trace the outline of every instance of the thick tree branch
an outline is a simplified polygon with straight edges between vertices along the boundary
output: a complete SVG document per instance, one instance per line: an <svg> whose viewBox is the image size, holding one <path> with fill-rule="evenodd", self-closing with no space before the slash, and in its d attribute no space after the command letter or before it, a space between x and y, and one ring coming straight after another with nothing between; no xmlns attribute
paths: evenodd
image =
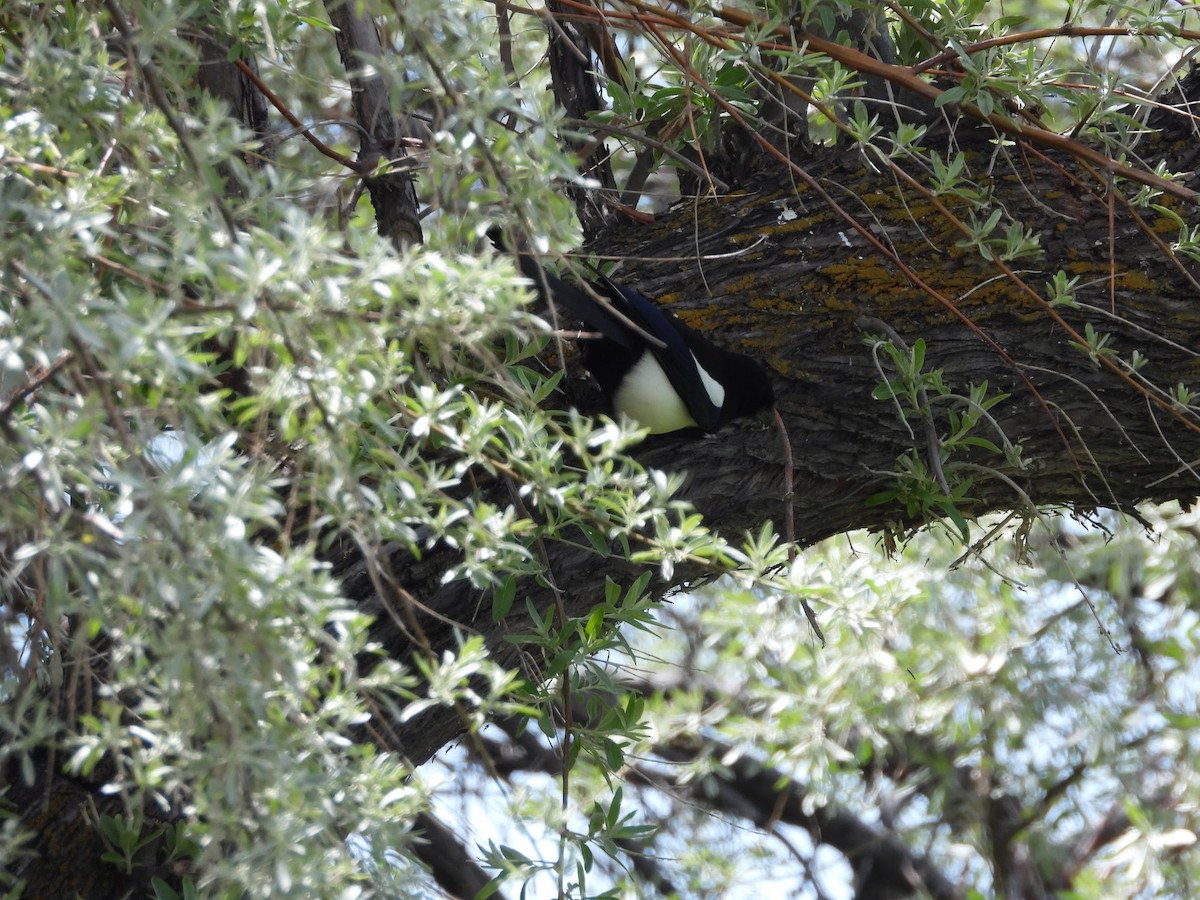
<svg viewBox="0 0 1200 900"><path fill-rule="evenodd" d="M601 46L595 49L602 52L605 46L603 39L612 42L602 21L586 31L564 14L569 10L562 3L551 0L548 6L549 43L548 47L551 81L557 102L570 119L583 120L603 107L592 63L592 47L587 34L597 38ZM606 202L606 196L615 196L615 182L608 152L601 142L587 148L591 155L581 164L581 171L600 186L600 191L577 186L570 187L568 191L574 201L585 235L597 235L611 215L611 204ZM583 150L585 145L576 140L574 149Z"/></svg>
<svg viewBox="0 0 1200 900"><path fill-rule="evenodd" d="M885 353L868 345L869 321L880 320L910 348L925 341L925 371L938 370L949 394L932 399L927 411L941 440L951 432L949 413L968 410L970 388L987 382L989 398L1008 393L977 426L976 435L999 446L1020 447L1020 458L975 447L946 451L940 466L962 491L954 510L967 519L998 509L1032 515L1031 504L1132 510L1138 503L1188 499L1200 492L1193 464L1200 456L1195 408L1163 409L1146 395L1200 382L1200 329L1194 318L1193 262L1166 256L1155 232L1167 223L1150 219L1147 230L1117 207L1115 258L1109 259L1108 203L1068 173L1068 161L1010 157L1006 149L984 144L968 150L969 164L994 195L995 208L1018 210L1045 203L1036 252L1000 271L920 194L858 157L827 153L807 166L815 182L829 185L870 232L961 312L957 318L911 283L803 185L761 180L754 191L683 205L652 225L607 233L602 255L627 260L614 275L638 286L720 343L759 358L770 367L793 446L795 535L801 546L857 528L907 530L945 514L945 508L914 501L923 487L903 480L899 458L925 459L940 451L896 413L898 404L872 398L881 380L898 377ZM670 435L646 441L635 454L648 465L692 474L683 493L716 529L733 538L784 515L784 471L777 437L754 422L740 422L701 440ZM450 619L487 637L501 663L516 664L519 657L486 616L476 617L480 599L467 585L439 579L452 558L427 555L418 561L398 552L389 563L411 593L443 617L427 629L435 648L451 642ZM571 616L585 613L602 594L603 580L591 550L567 544L550 547L551 564ZM1076 334L1108 335L1106 348L1120 364L1145 361L1129 379L1099 365L1048 317L1044 302L1027 288L1041 290L1061 272L1077 279L1074 305L1056 309ZM1168 167L1196 153L1185 124L1167 117L1142 149L1159 148ZM445 717L404 728L408 752L421 760L456 732L458 724ZM346 559L346 589L353 597L371 597L363 568ZM614 558L603 561L604 573L619 581L636 578L637 568ZM550 600L531 581L517 589L542 609ZM413 651L401 634L382 637L401 659ZM680 565L674 585L705 574L695 566ZM868 504L867 499L888 489L898 494L894 503ZM980 338L981 331L1006 352L1003 357ZM565 385L579 395L581 378ZM504 626L522 630L519 617Z"/></svg>
<svg viewBox="0 0 1200 900"><path fill-rule="evenodd" d="M370 71L371 62L382 58L382 48L374 21L352 0L327 0L326 10L335 29L338 48L351 83L355 116L361 128L362 138L358 163L369 171L380 164L387 167L383 174L367 177L366 182L373 204L380 233L400 248L422 242L418 202L412 173L399 164L406 158L400 129L393 114L387 83L381 75Z"/></svg>
<svg viewBox="0 0 1200 900"><path fill-rule="evenodd" d="M430 870L438 884L452 897L474 898L492 879L475 861L452 830L430 813L421 813L416 818L413 829L419 834L413 845L414 853ZM503 899L504 894L497 891L491 895Z"/></svg>
<svg viewBox="0 0 1200 900"><path fill-rule="evenodd" d="M197 73L197 83L205 92L226 102L235 119L251 131L260 141L255 154L242 153L242 160L253 172L275 157L275 144L269 128L267 100L254 82L257 77L257 61L243 46L239 56L231 61L228 41L208 32L194 35L193 39L200 52L201 60ZM227 177L227 186L230 192L239 195L244 193L244 186L235 178Z"/></svg>
<svg viewBox="0 0 1200 900"><path fill-rule="evenodd" d="M867 824L847 811L822 806L809 813L804 808L805 790L785 773L740 754L720 742L681 739L653 747L653 754L671 763L691 763L702 757L720 762L715 771L698 782L683 783L657 767L645 765L632 766L626 779L631 783L686 795L692 802L752 821L757 826L769 831L778 821L805 829L815 844L827 844L843 853L856 873L858 898L909 897L920 889L937 898L957 898L963 892L938 871L930 860L912 853L899 838ZM556 776L561 770L559 756L545 746L540 737L511 723L507 730L512 743L489 742L490 762L498 771L539 771ZM587 720L584 708L577 710L581 721Z"/></svg>
<svg viewBox="0 0 1200 900"><path fill-rule="evenodd" d="M913 854L899 839L869 825L847 811L823 806L808 814L804 809L805 790L786 774L743 755L736 755L731 747L713 742L678 742L656 749L667 761L692 762L702 753L723 763L721 769L705 777L717 790L706 789L702 783L685 788L695 801L716 806L751 819L760 827L768 828L777 821L806 829L814 843L825 843L843 853L854 871L858 898L904 897L921 890L936 898L958 898L963 892L938 871L929 859ZM670 776L639 769L639 779L684 790Z"/></svg>

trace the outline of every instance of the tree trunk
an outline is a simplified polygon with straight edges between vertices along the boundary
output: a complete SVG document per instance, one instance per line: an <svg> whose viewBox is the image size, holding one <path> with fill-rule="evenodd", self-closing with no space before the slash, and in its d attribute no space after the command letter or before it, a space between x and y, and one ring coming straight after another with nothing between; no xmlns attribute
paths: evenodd
<svg viewBox="0 0 1200 900"><path fill-rule="evenodd" d="M807 185L779 172L741 193L684 204L652 224L604 235L602 251L631 258L616 277L636 285L722 344L752 354L770 367L794 452L795 491L785 498L785 461L778 434L755 423L739 422L704 440L666 436L647 441L636 454L648 465L692 473L683 493L718 530L732 537L795 509L795 540L803 545L856 528L906 530L928 521L938 509L866 502L896 485L897 458L913 449L929 466L961 400L931 398L928 422L901 419L893 402L872 397L881 380L895 376L885 356L864 343L871 334L911 348L925 340L925 370L936 369L954 395L987 381L990 391L1011 393L976 430L980 437L1021 447L1023 466L981 447L961 457L972 480L954 507L967 518L1002 509L1027 510L1027 503L1127 510L1142 502L1195 497L1200 449L1195 408L1174 410L1161 393L1180 383L1200 390L1200 294L1195 263L1165 251L1178 229L1164 214L1143 209L1144 225L1117 200L1112 228L1106 188L1067 158L1052 159L1011 146L998 151L979 133L955 136L996 195L985 210L1005 209L1037 229L1041 253L1011 263L1021 280L1040 294L1059 270L1079 279L1078 307L1055 310L1079 336L1090 324L1122 361L1139 352L1148 361L1132 381L1089 357L1044 306L971 246L933 201L859 154L818 149L803 169L862 224L860 232ZM16 772L5 773L23 826L34 831L37 853L16 875L60 895L113 896L137 889L99 859L102 848L85 812L120 815L116 803L100 802L102 780L64 779L50 760L33 758L39 780L28 789ZM461 581L442 584L441 576L455 560L449 551L436 550L417 560L397 550L385 563L407 593L442 617L421 622L431 650L454 647L454 624L484 635L500 663L516 665L517 653L503 635L523 627L517 616L494 624L477 591ZM581 614L602 597L605 577L629 582L637 568L612 558L599 569L591 552L565 543L549 548L551 573L572 616ZM464 730L454 711L436 710L392 725L387 741L420 763ZM1195 171L1200 150L1183 117L1163 115L1138 147L1149 168L1162 159L1171 171ZM404 172L371 182L384 233L401 243L419 235L410 176ZM370 612L405 599L377 595L369 561L347 557L336 564L348 594ZM375 123L363 159L395 152L395 123L379 125L380 104L364 105L365 87L356 84L360 117ZM383 614L378 632L392 654L403 660L419 649ZM934 299L868 241L874 237L950 303ZM548 593L530 581L518 588L543 610L552 603ZM660 593L703 573L683 565ZM342 47L349 68L362 46ZM963 218L965 204L945 201ZM349 13L331 2L331 16Z"/></svg>
<svg viewBox="0 0 1200 900"><path fill-rule="evenodd" d="M1011 263L1012 278L972 247L932 200L866 163L866 156L819 150L804 168L921 280L950 301L931 299L810 188L780 178L736 195L685 203L650 226L631 226L591 248L630 260L614 277L636 286L724 345L751 354L769 365L793 448L795 539L802 546L861 527L901 534L944 513L936 504L867 501L897 486L897 458L912 449L929 466L949 428L948 412L965 412L966 402L929 391L929 420L900 418L896 403L872 397L877 385L895 374L886 355L867 344L869 334L909 348L925 340L925 370L940 370L945 387L961 398L986 380L989 394L1010 393L973 432L1000 447L1006 440L1020 449L1020 463L989 449L958 451L945 465L965 491L952 505L966 519L1001 509L1033 514L1032 504L1134 512L1137 503L1194 498L1200 442L1195 408L1173 407L1164 393L1177 384L1200 385L1197 265L1164 249L1176 227L1161 213L1144 209L1140 221L1117 198L1111 243L1105 186L1072 175L1073 161L996 149L980 130L968 167L992 167L990 210L1002 208L1036 227L1040 252ZM647 440L636 454L646 465L690 473L683 495L704 514L708 525L731 537L783 518L785 460L775 430L744 420L701 440L668 435ZM445 619L486 637L501 663L516 665L517 656L502 634L522 628L517 603L508 621L493 624L479 593L461 582L440 583L449 558L430 555L417 562L398 552L388 563L408 592ZM605 576L626 582L638 574L630 565L563 544L549 549L551 570L571 615L583 614L602 597ZM391 737L416 761L424 760L464 728L452 711L412 719ZM1143 151L1159 148L1173 171L1186 168L1196 146L1169 130L1179 118L1165 117ZM1039 298L1059 270L1079 279L1078 307L1051 309ZM349 595L380 606L362 560L341 566ZM1108 337L1118 361L1106 368L1080 347L1087 326ZM435 652L453 645L453 630L443 621L424 619L426 636ZM415 652L411 642L381 616L382 639L400 659ZM517 589L541 610L553 603L547 591L529 581ZM682 565L660 593L704 574ZM1132 380L1120 370L1137 350L1147 361Z"/></svg>

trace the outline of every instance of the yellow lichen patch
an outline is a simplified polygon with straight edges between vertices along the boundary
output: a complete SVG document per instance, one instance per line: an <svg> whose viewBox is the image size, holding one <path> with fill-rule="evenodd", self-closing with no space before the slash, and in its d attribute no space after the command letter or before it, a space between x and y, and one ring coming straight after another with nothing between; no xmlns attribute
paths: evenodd
<svg viewBox="0 0 1200 900"><path fill-rule="evenodd" d="M745 275L725 281L722 287L722 293L741 296L751 293L759 279L752 275Z"/></svg>
<svg viewBox="0 0 1200 900"><path fill-rule="evenodd" d="M1075 260L1067 264L1066 269L1071 275L1077 276L1083 281L1106 280L1110 277L1111 271L1108 261L1103 259L1096 260ZM1116 286L1118 290L1127 291L1136 294L1152 294L1156 287L1155 281L1138 270L1126 269L1116 272Z"/></svg>
<svg viewBox="0 0 1200 900"><path fill-rule="evenodd" d="M895 207L897 199L894 194L879 190L881 191L871 191L859 196L859 200L870 209L889 208Z"/></svg>
<svg viewBox="0 0 1200 900"><path fill-rule="evenodd" d="M824 266L819 271L819 275L829 280L837 291L851 289L857 292L873 288L885 288L892 291L897 280L895 272L877 256L869 256L864 258L852 258L843 263L835 263Z"/></svg>
<svg viewBox="0 0 1200 900"><path fill-rule="evenodd" d="M822 212L778 222L773 225L766 225L756 229L754 240L759 240L762 236L767 235L780 237L798 232L812 232L825 224L831 215L827 210Z"/></svg>
<svg viewBox="0 0 1200 900"><path fill-rule="evenodd" d="M1152 231L1157 234L1165 236L1176 236L1179 232L1179 227L1178 223L1169 217L1160 215L1151 220L1150 225Z"/></svg>
<svg viewBox="0 0 1200 900"><path fill-rule="evenodd" d="M1124 289L1139 293L1151 293L1157 284L1141 272L1134 270L1125 270L1117 274L1117 289Z"/></svg>
<svg viewBox="0 0 1200 900"><path fill-rule="evenodd" d="M941 216L940 212L934 204L927 202L914 202L910 201L905 207L909 214L910 219L915 222L920 222L924 226Z"/></svg>
<svg viewBox="0 0 1200 900"><path fill-rule="evenodd" d="M813 305L824 304L825 298L809 290L798 290L792 295L766 294L759 294L750 301L750 307L755 310L765 311L773 313L790 313Z"/></svg>

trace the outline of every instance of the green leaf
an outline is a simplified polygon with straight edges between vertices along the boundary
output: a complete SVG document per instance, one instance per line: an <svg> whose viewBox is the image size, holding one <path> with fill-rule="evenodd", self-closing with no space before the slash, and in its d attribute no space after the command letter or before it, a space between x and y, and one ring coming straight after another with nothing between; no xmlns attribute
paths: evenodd
<svg viewBox="0 0 1200 900"><path fill-rule="evenodd" d="M618 771L624 766L625 760L625 753L623 749L613 741L609 740L604 740L603 745L605 762L609 770L614 772Z"/></svg>
<svg viewBox="0 0 1200 900"><path fill-rule="evenodd" d="M653 574L649 571L645 571L630 585L626 592L622 605L625 609L641 601L645 594Z"/></svg>
<svg viewBox="0 0 1200 900"><path fill-rule="evenodd" d="M597 554L607 557L609 554L609 545L607 540L603 533L598 529L585 523L579 522L577 526L583 534Z"/></svg>
<svg viewBox="0 0 1200 900"><path fill-rule="evenodd" d="M557 389L565 373L563 369L558 369L549 377L542 379L537 389L534 393L533 398L534 403L541 404L551 394Z"/></svg>
<svg viewBox="0 0 1200 900"><path fill-rule="evenodd" d="M969 524L957 507L952 502L946 501L940 505L945 514L956 527L964 544L970 543L970 535Z"/></svg>
<svg viewBox="0 0 1200 900"><path fill-rule="evenodd" d="M290 15L307 26L324 31L328 31L332 32L337 30L330 22L322 18L306 15L289 10Z"/></svg>
<svg viewBox="0 0 1200 900"><path fill-rule="evenodd" d="M961 102L965 95L965 89L960 85L948 89L940 93L935 99L935 108L939 109L948 104Z"/></svg>
<svg viewBox="0 0 1200 900"><path fill-rule="evenodd" d="M923 338L919 338L913 343L912 358L912 367L915 372L920 372L924 367L926 345Z"/></svg>
<svg viewBox="0 0 1200 900"><path fill-rule="evenodd" d="M507 616L514 602L516 593L516 577L511 575L492 590L492 615L493 621L498 622Z"/></svg>

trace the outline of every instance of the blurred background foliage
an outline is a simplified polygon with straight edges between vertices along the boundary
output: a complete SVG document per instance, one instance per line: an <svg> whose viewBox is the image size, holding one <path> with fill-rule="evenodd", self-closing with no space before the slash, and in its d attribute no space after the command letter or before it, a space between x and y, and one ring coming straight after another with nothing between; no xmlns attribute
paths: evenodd
<svg viewBox="0 0 1200 900"><path fill-rule="evenodd" d="M424 243L401 249L380 238L360 178L280 123L265 143L194 85L205 35L225 35L229 57L251 53L279 101L330 147L349 157L359 144L345 69L323 6L307 3L9 3L0 14L0 541L5 789L0 854L12 896L47 896L25 873L40 854L32 806L12 800L19 787L72 777L97 788L86 823L103 846L102 863L130 893L170 896L434 896L445 888L420 864L413 823L436 813L501 895L881 897L855 843L864 835L927 875L924 891L941 896L1193 897L1198 891L1197 511L1171 507L1074 517L1053 511L998 527L932 528L901 543L861 533L836 537L789 560L774 531L721 540L672 499L679 479L645 469L625 454L637 436L621 424L543 408L559 377L533 360L549 341L509 263L475 249L492 221L519 222L555 251L577 244L581 226L563 189L583 182L559 136L581 129L553 100L542 16L512 15L510 40L498 39L497 7L482 3L369 4L388 58L372 62L413 136ZM898 0L878 6L903 64L993 36L1013 39L967 56L955 101L1040 108L1054 128L1096 138L1140 127L1125 110L1194 51L1190 4ZM417 558L450 547L458 560L441 577L468 580L505 620L518 575L545 576L538 545L581 533L662 575L686 558L725 578L652 604L646 578L611 583L597 614L567 622L531 607L532 627L512 636L533 664L500 666L478 638L402 665L371 639L369 611L346 598L330 561L335 536L372 558L399 544ZM663 146L634 205L659 209L681 189L674 175L717 147L734 111L761 114L763 71L808 80L814 97L834 105L857 76L830 59L741 43L706 45L685 29L668 42L644 22L618 39L631 81L607 81L597 124L648 135ZM437 707L465 719L471 736L419 768L363 732ZM798 13L830 34L863 2L810 2ZM472 483L480 475L508 479L519 502L480 502ZM608 132L619 179L632 175L644 146ZM746 3L765 35L797 10ZM571 680L572 745L563 747L563 673ZM1019 37L1064 24L1124 32ZM833 141L834 125L812 107L809 138ZM688 22L716 33L720 21L697 6ZM817 641L799 598L817 611L827 642ZM633 3L616 11L684 15Z"/></svg>

